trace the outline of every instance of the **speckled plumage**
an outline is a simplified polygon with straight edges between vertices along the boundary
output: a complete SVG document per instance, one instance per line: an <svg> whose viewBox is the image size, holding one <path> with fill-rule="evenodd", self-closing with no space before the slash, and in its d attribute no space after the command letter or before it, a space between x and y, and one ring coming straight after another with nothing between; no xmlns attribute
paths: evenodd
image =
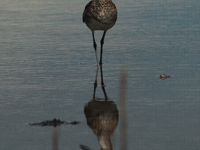
<svg viewBox="0 0 200 150"><path fill-rule="evenodd" d="M85 22L88 27L92 30L107 30L114 26L115 23L117 19L117 10L115 4L110 0L92 0L87 4L83 13L83 22Z"/></svg>
<svg viewBox="0 0 200 150"><path fill-rule="evenodd" d="M88 27L92 32L93 40L93 44L96 54L96 56L98 67L100 63L101 66L102 64L102 57L103 47L105 35L107 31L108 30L113 27L117 19L117 9L115 5L112 1L113 0L91 0L85 7L85 9L83 13L83 21ZM97 47L95 40L94 34L95 30L103 30L104 32L101 41L101 53L100 60L99 64L98 64L98 60L96 47Z"/></svg>

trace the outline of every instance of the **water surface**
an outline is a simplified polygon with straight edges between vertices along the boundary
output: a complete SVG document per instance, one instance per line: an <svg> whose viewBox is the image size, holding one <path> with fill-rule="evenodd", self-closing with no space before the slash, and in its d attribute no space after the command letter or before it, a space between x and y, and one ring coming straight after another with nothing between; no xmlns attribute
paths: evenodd
<svg viewBox="0 0 200 150"><path fill-rule="evenodd" d="M92 36L90 31L82 21L82 13L87 1L66 1L62 0L56 1L49 0L35 1L19 0L15 1L7 0L0 3L0 10L1 14L0 21L0 47L1 52L0 59L0 114L1 123L0 149L9 150L16 149L23 150L44 149L48 150L52 148L52 133L53 127L32 127L27 124L55 118L67 121L81 121L78 126L60 126L59 149L79 149L80 143L94 149L100 149L97 138L93 132L87 125L83 107L92 100L93 92L93 85L96 73L96 62L92 42ZM172 149L181 150L198 150L200 146L200 113L199 109L200 105L199 98L200 94L200 50L200 37L199 0L183 1L148 0L120 1L116 0L115 3L118 9L118 20L114 27L108 31L105 40L103 59L104 83L109 98L115 103L119 110L119 75L121 67L126 66L128 71L127 84L127 91L128 149L147 150L145 149L164 150ZM120 149L119 123L112 139L113 149ZM99 75L96 96L100 98L104 97L100 84L100 77ZM158 77L163 73L168 74L172 77L163 81ZM102 32L96 32L96 38L99 52L99 42L101 38Z"/></svg>

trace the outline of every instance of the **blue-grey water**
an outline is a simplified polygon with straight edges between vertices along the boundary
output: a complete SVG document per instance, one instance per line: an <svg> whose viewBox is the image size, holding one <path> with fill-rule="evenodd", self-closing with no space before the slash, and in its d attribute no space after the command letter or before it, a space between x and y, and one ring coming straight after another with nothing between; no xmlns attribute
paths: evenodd
<svg viewBox="0 0 200 150"><path fill-rule="evenodd" d="M91 129L87 125L84 113L84 106L92 99L96 68L95 54L93 49L91 32L82 21L82 13L85 6L89 1L85 0L59 0L55 1L51 0L8 0L0 2L0 121L0 150L47 150L52 149L52 137L53 127L28 126L28 123L39 122L56 118L67 121L81 121L77 126L69 125L61 126L59 138L59 149L79 149L80 144L85 145L93 149L100 149L97 138ZM127 69L127 144L129 150L199 150L200 144L200 21L200 0L137 0L127 1L113 0L118 9L118 20L114 27L108 31L105 40L103 58L104 81L108 97L119 107L119 85L120 69L125 65ZM113 135L112 141L114 150L120 149L120 134L118 125ZM100 85L100 77L99 75L96 97L104 97ZM95 34L99 52L99 42L103 33L100 31ZM172 77L161 81L159 75L164 73Z"/></svg>

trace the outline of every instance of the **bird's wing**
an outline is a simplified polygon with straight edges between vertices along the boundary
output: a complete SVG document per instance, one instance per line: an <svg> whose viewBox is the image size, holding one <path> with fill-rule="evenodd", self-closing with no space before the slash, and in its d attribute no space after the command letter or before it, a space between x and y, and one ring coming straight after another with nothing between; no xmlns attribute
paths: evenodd
<svg viewBox="0 0 200 150"><path fill-rule="evenodd" d="M83 22L85 22L85 14L87 10L90 6L92 3L92 1L90 1L85 7L85 9L83 13L82 20L83 18Z"/></svg>

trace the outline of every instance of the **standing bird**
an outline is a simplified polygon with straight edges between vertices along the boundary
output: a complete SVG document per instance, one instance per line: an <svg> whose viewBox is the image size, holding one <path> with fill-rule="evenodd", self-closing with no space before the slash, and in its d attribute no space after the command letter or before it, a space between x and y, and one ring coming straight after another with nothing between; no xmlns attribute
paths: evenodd
<svg viewBox="0 0 200 150"><path fill-rule="evenodd" d="M117 9L115 5L112 1L113 0L91 0L85 7L85 9L83 13L83 20L90 30L91 30L93 39L93 46L95 50L97 62L98 67L100 63L101 66L102 64L102 57L104 40L107 30L108 30L113 27L117 19ZM101 41L101 49L100 62L98 62L97 49L97 43L96 45L94 34L95 30L103 30L104 32Z"/></svg>

